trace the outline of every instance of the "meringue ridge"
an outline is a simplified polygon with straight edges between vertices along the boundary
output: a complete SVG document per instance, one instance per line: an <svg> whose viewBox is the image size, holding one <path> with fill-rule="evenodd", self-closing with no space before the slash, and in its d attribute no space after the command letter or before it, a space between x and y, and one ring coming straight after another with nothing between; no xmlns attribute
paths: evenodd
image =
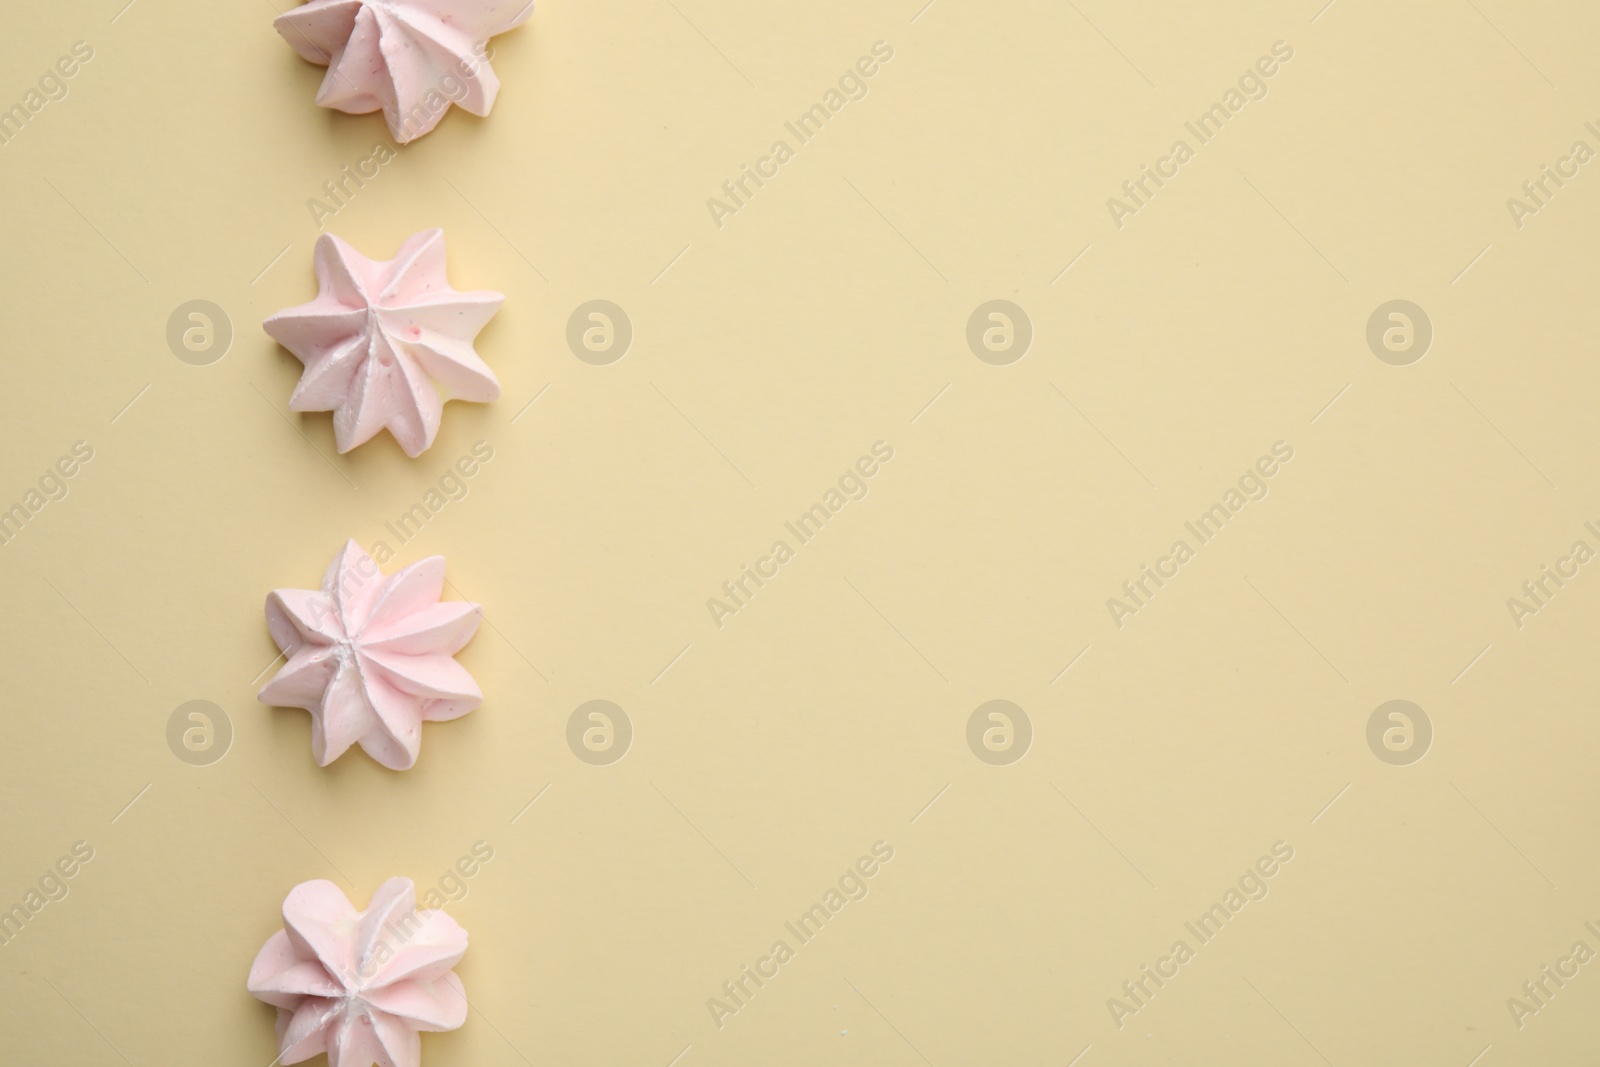
<svg viewBox="0 0 1600 1067"><path fill-rule="evenodd" d="M386 768L403 771L414 766L420 751L423 723L449 721L480 707L483 693L468 672L453 658L474 636L483 613L479 605L463 601L440 601L446 568L444 556L431 556L386 577L369 555L352 539L341 549L327 569L319 590L276 589L265 600L268 629L287 661L258 693L262 703L303 708L313 715L312 752L317 764L326 767L355 744Z"/></svg>
<svg viewBox="0 0 1600 1067"><path fill-rule="evenodd" d="M382 111L393 138L403 145L434 130L452 104L482 118L490 114L501 84L489 61L488 40L525 22L535 6L530 0L312 0L275 18L273 26L302 59L328 68L315 98L318 105L356 115Z"/></svg>

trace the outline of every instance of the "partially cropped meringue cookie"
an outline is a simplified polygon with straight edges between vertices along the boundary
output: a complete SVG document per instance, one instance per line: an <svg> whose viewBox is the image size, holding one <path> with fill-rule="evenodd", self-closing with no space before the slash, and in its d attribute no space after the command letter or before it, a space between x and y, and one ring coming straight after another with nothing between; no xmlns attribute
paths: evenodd
<svg viewBox="0 0 1600 1067"><path fill-rule="evenodd" d="M414 885L409 878L391 878L377 890L365 911L357 911L336 884L325 880L307 881L290 891L282 907L283 928L270 937L253 962L246 985L251 994L277 1008L278 1063L294 1065L326 1051L329 1067L420 1067L421 1031L441 1032L459 1028L466 1020L469 1006L461 979L451 970L467 951L467 933L443 910L417 911Z"/></svg>
<svg viewBox="0 0 1600 1067"><path fill-rule="evenodd" d="M392 136L402 145L433 130L453 102L479 117L489 115L501 85L488 60L487 40L519 25L532 14L533 0L312 0L277 17L273 25L303 59L329 68L315 99L319 105L359 115L382 109Z"/></svg>
<svg viewBox="0 0 1600 1067"><path fill-rule="evenodd" d="M263 324L266 332L300 359L306 368L288 403L292 411L333 411L338 452L347 453L387 427L410 458L430 448L438 432L444 401L455 398L480 402L494 401L501 394L497 377L475 351L473 340L503 304L504 294L492 291L455 292L447 282L444 231L434 228L409 237L393 260L372 261L338 237L323 233L314 248L314 266L320 289L316 300L271 315Z"/></svg>
<svg viewBox="0 0 1600 1067"><path fill-rule="evenodd" d="M422 722L455 719L480 706L483 694L471 676L453 657L473 637L483 613L478 605L462 601L440 602L445 572L444 556L429 557L388 577L359 545L351 539L328 566L320 590L277 589L266 598L266 616L271 635L289 660L259 692L262 703L305 708L313 717L312 752L319 765L326 766L356 743L383 766L400 771L413 767L419 754Z"/></svg>

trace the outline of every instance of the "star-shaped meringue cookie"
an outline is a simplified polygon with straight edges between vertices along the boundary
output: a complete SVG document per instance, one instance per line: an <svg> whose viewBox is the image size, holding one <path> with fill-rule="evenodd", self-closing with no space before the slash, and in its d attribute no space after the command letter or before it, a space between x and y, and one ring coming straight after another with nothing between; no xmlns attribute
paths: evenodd
<svg viewBox="0 0 1600 1067"><path fill-rule="evenodd" d="M487 40L520 25L532 13L533 0L312 0L275 18L274 27L304 60L329 67L316 96L317 104L356 115L382 110L394 140L404 144L434 129L453 102L479 117L489 115L501 85L487 58Z"/></svg>
<svg viewBox="0 0 1600 1067"><path fill-rule="evenodd" d="M371 557L352 539L329 565L319 590L275 589L266 600L268 630L289 660L259 692L262 703L306 708L313 716L312 752L319 765L326 766L356 743L383 766L401 771L413 766L419 753L422 722L457 719L482 704L482 692L469 674L453 657L473 637L482 615L479 605L462 601L440 602L445 572L443 556L429 557L386 578Z"/></svg>
<svg viewBox="0 0 1600 1067"><path fill-rule="evenodd" d="M263 323L266 332L300 359L306 368L288 403L292 411L333 411L338 452L346 453L388 427L407 455L414 458L432 445L438 431L444 401L453 398L484 402L499 398L499 380L474 350L473 340L499 309L504 295L491 291L456 292L447 281L443 230L434 228L409 237L393 260L373 261L330 233L319 237L313 258L320 292L313 301L278 312Z"/></svg>
<svg viewBox="0 0 1600 1067"><path fill-rule="evenodd" d="M326 1051L329 1067L420 1067L421 1031L452 1031L465 1023L469 1006L461 980L452 969L467 951L467 933L443 910L417 911L414 885L409 878L391 878L377 890L365 911L357 911L336 884L325 880L306 881L290 891L282 906L283 929L273 933L255 958L246 983L249 993L277 1008L278 1064L297 1064Z"/></svg>

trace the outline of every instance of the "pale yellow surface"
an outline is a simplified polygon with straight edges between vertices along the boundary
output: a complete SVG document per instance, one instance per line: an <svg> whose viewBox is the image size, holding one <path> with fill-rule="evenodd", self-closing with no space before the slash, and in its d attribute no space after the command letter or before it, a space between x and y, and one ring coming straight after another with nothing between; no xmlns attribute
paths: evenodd
<svg viewBox="0 0 1600 1067"><path fill-rule="evenodd" d="M326 226L376 257L430 225L446 229L452 283L508 296L478 345L505 388L494 405L450 404L435 446L413 462L387 436L339 457L329 415L286 412L300 365L259 330L264 316L313 296L311 196L386 139L382 121L314 107L320 75L275 34L268 2L12 4L0 43L0 106L10 106L80 39L95 56L0 154L4 390L0 506L10 508L79 440L94 456L0 553L4 703L0 909L18 902L77 840L95 856L0 954L0 1063L269 1064L273 1011L245 993L245 974L293 884L330 877L361 903L390 875L433 887L480 840L495 852L451 909L473 938L460 972L475 1009L463 1030L423 1038L432 1067L568 1064L1582 1065L1599 1051L1600 965L1589 963L1519 1028L1506 1002L1600 925L1595 709L1600 567L1586 566L1519 629L1505 602L1600 524L1595 303L1600 167L1587 165L1519 228L1505 202L1600 124L1599 9L1577 1L1153 3L921 0L777 4L706 0L549 0L494 48L504 92L487 121L457 111L390 162ZM472 716L427 728L417 769L392 774L355 749L325 771L311 761L309 716L255 700L274 651L261 611L269 588L312 586L347 537L396 550L388 569L440 552L457 596L482 602L489 622L461 656L487 696ZM1122 629L1105 605L1279 440L1295 458ZM706 605L880 439L894 460L720 630ZM1105 205L1280 40L1294 58L1120 230ZM636 335L620 363L592 367L567 349L567 316L596 297L625 307ZM626 759L591 767L566 745L568 715L596 697L622 705L636 732ZM1421 362L1392 367L1366 347L1367 316L1393 298L1422 305L1436 334ZM220 363L192 367L168 351L167 317L193 298L224 307L236 337ZM1035 737L1020 763L991 767L967 748L967 716L997 697L1026 709ZM995 367L967 349L967 317L991 298L1021 304L1036 332L1024 359ZM1367 718L1391 698L1417 702L1435 729L1426 759L1393 767L1367 747ZM220 763L190 767L168 750L168 716L196 698L225 708L235 737ZM878 840L895 856L809 945L784 930ZM407 544L384 530L481 439L495 458ZM784 130L879 40L895 54L810 144ZM1279 840L1295 854L1209 945L1185 931ZM705 202L782 137L795 157L719 229ZM1182 938L1196 956L1120 1029L1106 1001ZM795 957L719 1029L706 1003L781 938Z"/></svg>

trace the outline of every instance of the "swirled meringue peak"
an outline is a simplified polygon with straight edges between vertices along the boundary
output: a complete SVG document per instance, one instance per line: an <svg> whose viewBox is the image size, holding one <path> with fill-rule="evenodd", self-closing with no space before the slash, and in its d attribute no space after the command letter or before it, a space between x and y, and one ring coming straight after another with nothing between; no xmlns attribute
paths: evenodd
<svg viewBox="0 0 1600 1067"><path fill-rule="evenodd" d="M417 911L414 884L409 878L391 878L380 886L365 911L357 911L336 884L325 880L308 881L293 888L282 905L283 928L269 938L252 965L246 984L250 994L277 1008L278 1063L293 1065L325 1052L330 1067L420 1067L421 1031L441 1032L458 1028L465 1022L469 1007L461 979L451 970L467 951L467 933L442 910Z"/></svg>
<svg viewBox="0 0 1600 1067"><path fill-rule="evenodd" d="M482 692L470 675L453 657L473 637L483 613L479 605L463 601L440 602L446 566L444 556L428 557L386 578L369 555L351 539L332 561L318 590L277 589L268 596L265 607L269 631L288 660L258 694L263 703L304 708L313 715L312 752L318 764L325 767L356 743L384 767L405 771L415 764L420 748L422 722L456 719L481 705Z"/></svg>
<svg viewBox="0 0 1600 1067"><path fill-rule="evenodd" d="M266 332L304 363L302 378L288 400L290 410L305 412L332 411L338 452L346 453L388 428L407 455L414 458L430 447L438 434L444 401L454 398L488 403L501 395L497 377L475 351L473 340L503 304L503 294L492 291L455 292L447 282L444 232L436 227L405 240L394 260L374 261L331 233L318 237L313 258L320 293L313 301L277 312L262 323Z"/></svg>
<svg viewBox="0 0 1600 1067"><path fill-rule="evenodd" d="M534 9L531 0L312 0L274 19L274 27L304 60L328 67L315 103L356 115L382 110L393 138L402 145L433 130L453 103L480 117L489 115L501 85L488 60L487 40L522 24Z"/></svg>

